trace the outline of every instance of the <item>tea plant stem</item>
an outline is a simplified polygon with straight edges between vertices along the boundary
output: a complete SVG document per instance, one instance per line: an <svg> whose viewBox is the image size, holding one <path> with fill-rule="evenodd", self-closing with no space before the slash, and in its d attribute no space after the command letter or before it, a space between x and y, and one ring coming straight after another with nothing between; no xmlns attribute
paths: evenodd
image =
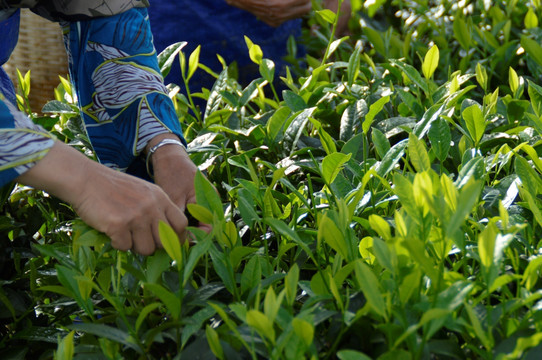
<svg viewBox="0 0 542 360"><path fill-rule="evenodd" d="M336 14L334 22L332 25L332 31L323 57L320 66L324 65L328 58L331 46L334 40L340 13L343 0L339 0Z"/></svg>
<svg viewBox="0 0 542 360"><path fill-rule="evenodd" d="M200 124L202 120L200 111L197 108L193 100L192 94L191 94L188 83L188 79L186 79L183 75L183 81L185 86L187 98L188 98L190 105L190 107L195 116L197 120Z"/></svg>

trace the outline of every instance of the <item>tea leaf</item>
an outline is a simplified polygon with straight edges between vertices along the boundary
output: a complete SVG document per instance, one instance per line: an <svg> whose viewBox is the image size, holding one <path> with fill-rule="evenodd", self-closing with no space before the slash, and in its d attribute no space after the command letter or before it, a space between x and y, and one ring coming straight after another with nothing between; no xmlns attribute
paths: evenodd
<svg viewBox="0 0 542 360"><path fill-rule="evenodd" d="M309 118L315 110L317 108L313 107L304 110L296 115L288 127L285 132L283 143L284 143L284 149L286 154L291 154L294 152L298 142L309 120Z"/></svg>
<svg viewBox="0 0 542 360"><path fill-rule="evenodd" d="M356 264L355 271L358 284L372 310L377 314L387 319L387 313L386 306L379 284L378 279L370 268L360 260L356 260Z"/></svg>
<svg viewBox="0 0 542 360"><path fill-rule="evenodd" d="M390 96L386 96L381 98L374 103L369 107L369 110L366 115L362 125L363 131L366 135L367 134L373 122L376 115L383 109L384 105L388 103L390 99Z"/></svg>
<svg viewBox="0 0 542 360"><path fill-rule="evenodd" d="M213 243L210 236L209 236L199 241L195 245L191 247L188 257L184 265L183 272L183 286L185 286L193 275L194 270L201 257L208 252Z"/></svg>
<svg viewBox="0 0 542 360"><path fill-rule="evenodd" d="M461 189L457 203L457 207L445 227L446 231L446 236L452 239L455 239L454 234L458 230L472 210L477 201L482 188L483 183L481 181L470 179ZM456 244L459 248L463 248L464 244L460 243Z"/></svg>
<svg viewBox="0 0 542 360"><path fill-rule="evenodd" d="M216 215L220 220L224 219L224 213L221 200L215 188L203 174L198 170L196 173L194 181L195 186L196 198L197 204L202 206L206 208Z"/></svg>
<svg viewBox="0 0 542 360"><path fill-rule="evenodd" d="M525 27L526 29L530 29L537 28L538 26L538 18L536 14L530 6L524 18Z"/></svg>
<svg viewBox="0 0 542 360"><path fill-rule="evenodd" d="M414 166L417 172L422 172L428 170L430 167L430 160L427 151L426 151L424 143L417 138L414 134L410 134L408 142L408 147L410 160Z"/></svg>
<svg viewBox="0 0 542 360"><path fill-rule="evenodd" d="M289 90L284 90L282 94L285 102L287 106L291 109L292 112L297 112L303 110L307 108L307 105L304 99L299 95Z"/></svg>
<svg viewBox="0 0 542 360"><path fill-rule="evenodd" d="M369 223L374 231L376 231L383 240L387 241L391 240L391 229L388 223L380 216L373 214L369 216Z"/></svg>
<svg viewBox="0 0 542 360"><path fill-rule="evenodd" d="M360 70L361 52L362 48L360 40L356 44L355 48L350 57L348 63L347 71L348 81L348 85L352 86L352 85L356 80L359 74Z"/></svg>
<svg viewBox="0 0 542 360"><path fill-rule="evenodd" d="M147 305L142 309L141 310L138 316L135 324L135 328L136 332L138 332L143 322L147 316L147 315L161 306L161 304L159 303L152 303L148 305Z"/></svg>
<svg viewBox="0 0 542 360"><path fill-rule="evenodd" d="M201 47L201 45L198 45L194 51L191 54L189 58L188 69L187 77L187 81L190 80L197 68L199 63L199 59Z"/></svg>
<svg viewBox="0 0 542 360"><path fill-rule="evenodd" d="M390 143L385 134L376 128L373 128L372 133L372 141L379 156L382 158L387 154L391 147Z"/></svg>
<svg viewBox="0 0 542 360"><path fill-rule="evenodd" d="M298 318L294 318L292 321L292 325L295 333L299 338L303 340L303 342L307 347L311 345L313 341L314 337L314 328L312 324L305 320Z"/></svg>
<svg viewBox="0 0 542 360"><path fill-rule="evenodd" d="M412 82L426 93L430 92L429 91L427 84L419 73L414 67L410 65L396 60L390 59L390 62L395 66L399 67L400 69Z"/></svg>
<svg viewBox="0 0 542 360"><path fill-rule="evenodd" d="M536 42L536 41L525 36L521 36L521 45L525 50L525 52L539 65L537 66L542 66L542 46Z"/></svg>
<svg viewBox="0 0 542 360"><path fill-rule="evenodd" d="M255 329L262 338L266 338L270 340L274 345L275 341L275 331L272 323L264 314L257 310L248 310L246 317L246 321L248 325Z"/></svg>
<svg viewBox="0 0 542 360"><path fill-rule="evenodd" d="M206 328L205 332L208 344L211 349L211 350L216 357L221 360L225 359L224 352L221 344L220 343L219 337L217 332L211 326L207 325L206 324Z"/></svg>
<svg viewBox="0 0 542 360"><path fill-rule="evenodd" d="M335 22L336 14L332 11L328 9L325 9L321 10L317 10L316 13L321 19L330 24L332 24Z"/></svg>
<svg viewBox="0 0 542 360"><path fill-rule="evenodd" d="M74 345L73 340L75 332L72 330L59 342L57 350L54 357L55 360L69 360L73 359L74 353Z"/></svg>
<svg viewBox="0 0 542 360"><path fill-rule="evenodd" d="M288 107L281 107L276 110L269 120L267 124L267 132L271 143L275 142L275 140L281 140L278 137L279 133L284 129L284 125L286 122L288 117L291 113L291 109Z"/></svg>
<svg viewBox="0 0 542 360"><path fill-rule="evenodd" d="M275 68L275 64L272 60L268 59L262 59L262 60L259 66L259 70L261 75L264 79L270 83L273 83L274 79Z"/></svg>
<svg viewBox="0 0 542 360"><path fill-rule="evenodd" d="M432 123L428 133L428 137L430 141L433 150L438 159L442 162L447 158L451 145L451 132L447 122L443 118L439 118Z"/></svg>
<svg viewBox="0 0 542 360"><path fill-rule="evenodd" d="M245 41L246 44L249 51L249 56L252 62L259 65L261 62L263 58L263 53L260 46L255 44L245 35L244 37Z"/></svg>
<svg viewBox="0 0 542 360"><path fill-rule="evenodd" d="M384 177L391 171L404 155L404 151L409 141L405 139L394 145L388 152L382 160L377 166L376 170L379 176Z"/></svg>
<svg viewBox="0 0 542 360"><path fill-rule="evenodd" d="M519 88L519 78L515 70L511 67L509 69L509 84L512 94L516 94L516 93Z"/></svg>
<svg viewBox="0 0 542 360"><path fill-rule="evenodd" d="M165 288L161 285L157 284L145 283L144 286L145 288L155 294L165 306L171 315L174 319L178 319L180 315L181 311L181 300L174 294L170 291Z"/></svg>
<svg viewBox="0 0 542 360"><path fill-rule="evenodd" d="M542 117L542 87L536 84L529 80L528 81L528 92L532 107L536 116L538 117Z"/></svg>
<svg viewBox="0 0 542 360"><path fill-rule="evenodd" d="M318 239L320 244L322 239L334 250L339 254L345 259L350 259L348 247L346 243L345 238L343 234L332 219L330 219L327 215L323 215L320 221L318 229Z"/></svg>
<svg viewBox="0 0 542 360"><path fill-rule="evenodd" d="M437 46L433 45L426 54L422 65L422 70L424 75L426 79L430 79L438 66L439 60L439 50Z"/></svg>
<svg viewBox="0 0 542 360"><path fill-rule="evenodd" d="M368 236L369 237L364 237L360 242L358 248L360 254L363 260L369 264L373 265L375 257L373 248L374 240L372 237Z"/></svg>
<svg viewBox="0 0 542 360"><path fill-rule="evenodd" d="M453 32L456 39L464 50L468 51L470 49L471 41L471 33L463 17L458 15L453 22Z"/></svg>
<svg viewBox="0 0 542 360"><path fill-rule="evenodd" d="M95 335L99 337L103 337L112 341L120 343L129 347L139 352L142 350L138 347L137 347L133 338L126 332L120 329L116 328L106 325L102 324L84 323L78 323L67 326L69 329L74 330L80 332L87 333Z"/></svg>
<svg viewBox="0 0 542 360"><path fill-rule="evenodd" d="M258 256L252 256L245 267L244 271L241 275L241 292L244 293L254 288L258 287L261 281L261 274L262 274L260 262Z"/></svg>
<svg viewBox="0 0 542 360"><path fill-rule="evenodd" d="M297 290L299 278L299 266L295 263L290 269L285 279L285 283L286 299L289 306L292 306L294 302L297 295Z"/></svg>
<svg viewBox="0 0 542 360"><path fill-rule="evenodd" d="M478 82L484 91L485 92L486 92L488 84L488 77L486 69L479 62L476 67L476 78Z"/></svg>
<svg viewBox="0 0 542 360"><path fill-rule="evenodd" d="M172 65L175 58L178 54L187 44L187 42L178 42L169 46L161 52L158 56L158 65L163 77L165 77L169 74Z"/></svg>
<svg viewBox="0 0 542 360"><path fill-rule="evenodd" d="M323 160L321 167L322 175L327 185L331 185L342 168L345 163L348 162L351 157L351 154L345 154L336 152L326 156Z"/></svg>
<svg viewBox="0 0 542 360"><path fill-rule="evenodd" d="M166 222L160 221L159 226L159 230L160 240L165 250L172 260L176 261L177 266L180 272L182 268L182 263L183 259L182 255L180 239L175 232Z"/></svg>
<svg viewBox="0 0 542 360"><path fill-rule="evenodd" d="M364 99L360 99L355 102L347 107L343 113L341 117L340 133L339 136L340 140L347 141L353 137L354 133L354 129L362 120L364 116L368 113L368 109L367 104Z"/></svg>
<svg viewBox="0 0 542 360"><path fill-rule="evenodd" d="M486 125L485 119L483 113L478 105L471 105L464 110L462 114L463 117L470 135L475 144L478 144L482 137L485 131Z"/></svg>
<svg viewBox="0 0 542 360"><path fill-rule="evenodd" d="M337 352L337 355L338 359L343 360L370 360L371 358L360 352L353 350L341 350Z"/></svg>

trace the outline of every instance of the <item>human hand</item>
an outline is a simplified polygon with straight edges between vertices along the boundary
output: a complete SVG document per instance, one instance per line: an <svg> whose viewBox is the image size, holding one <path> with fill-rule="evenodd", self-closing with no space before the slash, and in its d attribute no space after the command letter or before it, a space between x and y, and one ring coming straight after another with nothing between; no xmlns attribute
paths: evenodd
<svg viewBox="0 0 542 360"><path fill-rule="evenodd" d="M306 14L311 10L311 0L225 0L230 5L248 11L267 24L274 27L281 25L285 21L301 17Z"/></svg>
<svg viewBox="0 0 542 360"><path fill-rule="evenodd" d="M17 179L20 182L46 191L70 203L81 218L89 225L109 236L114 248L125 251L131 249L139 254L150 255L161 245L158 228L159 221L163 221L171 226L181 239L185 239L185 229L188 223L186 216L169 198L167 194L158 186L132 176L108 168L87 158L75 150L62 143L56 143L46 156L33 167Z"/></svg>
<svg viewBox="0 0 542 360"><path fill-rule="evenodd" d="M154 179L155 183L163 189L169 197L178 207L184 214L188 203L196 203L196 198L194 184L194 180L197 170L196 166L182 147L174 145L160 146L152 155L150 159L152 163ZM177 136L172 134L161 134L152 139L146 147L147 151L162 140L167 139L179 140ZM198 223L198 227L207 232L211 232L211 226L208 224Z"/></svg>

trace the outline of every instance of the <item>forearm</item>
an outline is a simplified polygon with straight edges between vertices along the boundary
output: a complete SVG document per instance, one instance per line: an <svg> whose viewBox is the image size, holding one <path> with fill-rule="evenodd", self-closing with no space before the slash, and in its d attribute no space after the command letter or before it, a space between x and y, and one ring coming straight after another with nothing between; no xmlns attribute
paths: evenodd
<svg viewBox="0 0 542 360"><path fill-rule="evenodd" d="M46 155L31 168L15 180L21 183L39 189L43 190L71 204L77 205L80 197L85 188L86 182L91 180L101 169L99 164L87 158L76 150L60 142L56 142Z"/></svg>

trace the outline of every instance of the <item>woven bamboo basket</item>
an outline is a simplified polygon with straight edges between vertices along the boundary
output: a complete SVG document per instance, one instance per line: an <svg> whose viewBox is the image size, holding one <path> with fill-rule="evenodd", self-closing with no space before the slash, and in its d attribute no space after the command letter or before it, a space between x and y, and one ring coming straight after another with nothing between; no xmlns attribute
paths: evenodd
<svg viewBox="0 0 542 360"><path fill-rule="evenodd" d="M29 97L31 109L35 112L41 112L43 105L54 98L54 88L60 83L59 76L67 77L68 72L67 57L62 38L60 26L36 15L27 9L23 9L21 13L21 23L18 44L4 68L17 87L17 68L24 75L26 71L31 70L31 87Z"/></svg>

